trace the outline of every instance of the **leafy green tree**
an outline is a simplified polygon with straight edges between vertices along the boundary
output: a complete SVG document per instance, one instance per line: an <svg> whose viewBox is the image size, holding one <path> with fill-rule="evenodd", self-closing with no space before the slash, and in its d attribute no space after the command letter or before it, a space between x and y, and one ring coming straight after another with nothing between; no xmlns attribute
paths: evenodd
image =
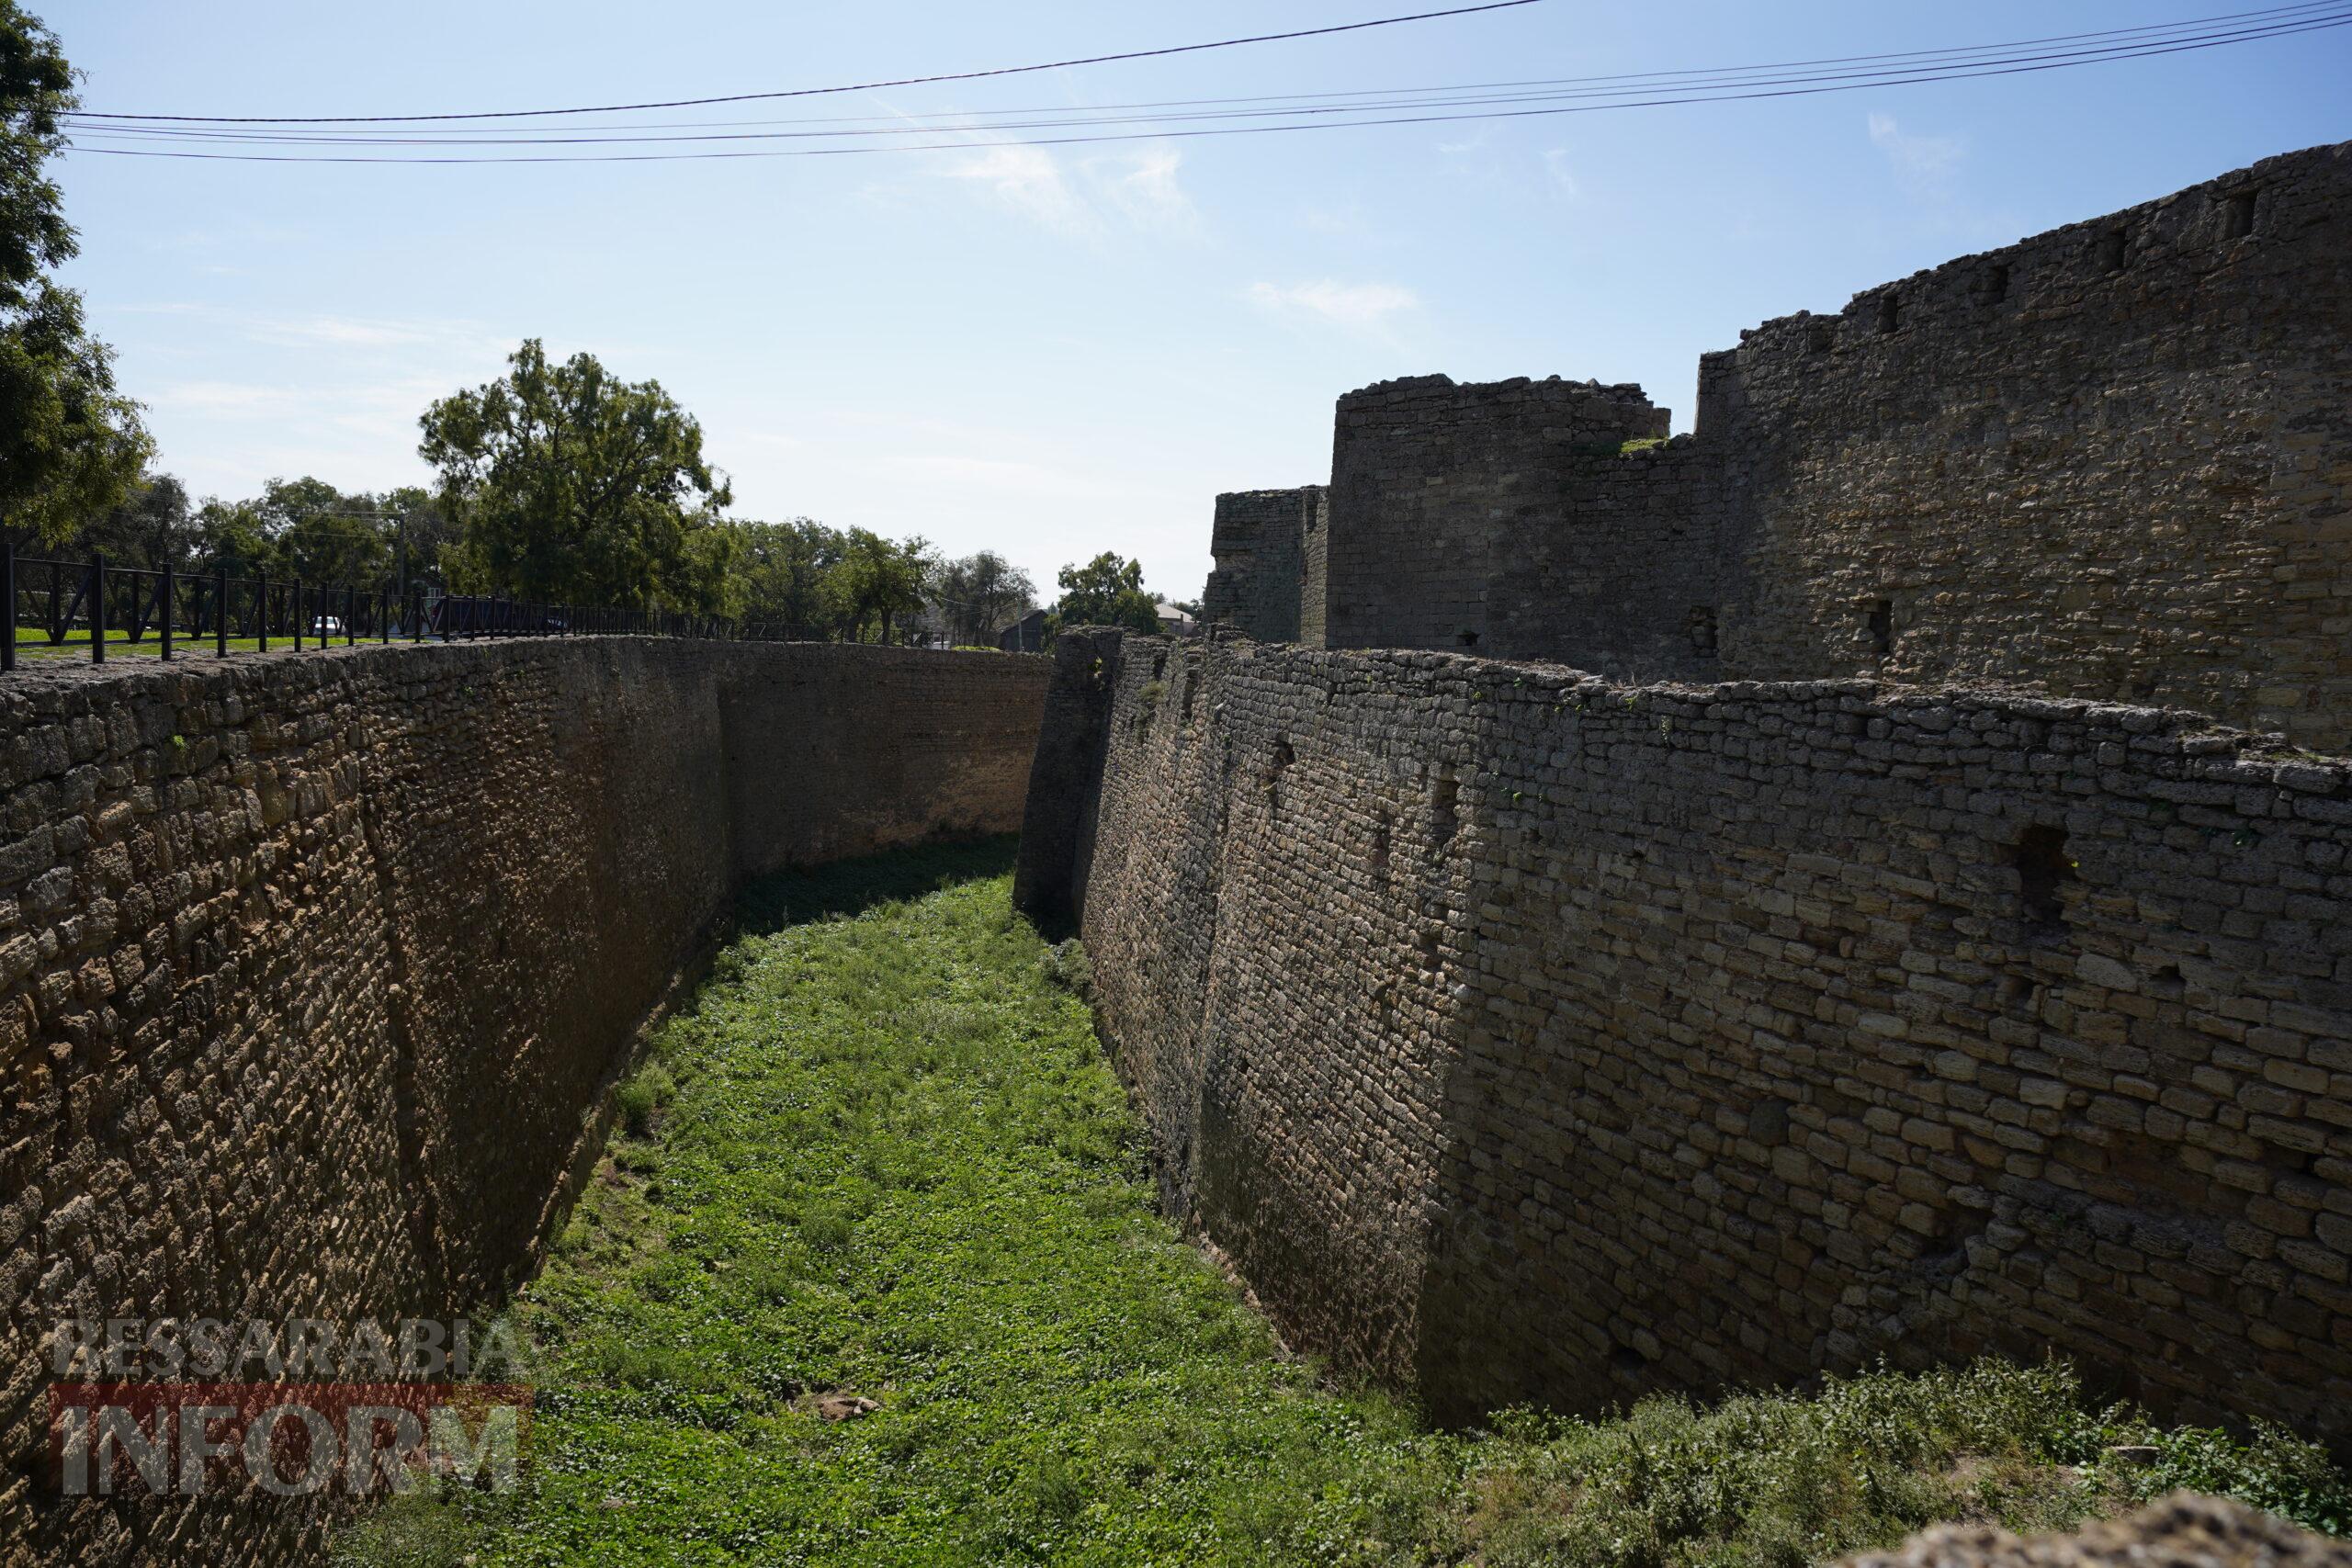
<svg viewBox="0 0 2352 1568"><path fill-rule="evenodd" d="M76 236L62 216L61 195L43 167L65 144L61 117L75 106L73 73L51 33L12 0L0 0L0 526L29 530L49 544L58 544L123 501L136 483L153 449L135 404L115 389L111 351L86 332L78 293L57 287L46 274L77 253Z"/></svg>
<svg viewBox="0 0 2352 1568"><path fill-rule="evenodd" d="M949 642L960 646L994 647L999 631L1035 608L1035 586L1027 575L994 551L983 551L940 565L930 592Z"/></svg>
<svg viewBox="0 0 2352 1568"><path fill-rule="evenodd" d="M315 583L371 590L381 585L393 565L392 539L397 523L372 495L345 495L325 481L309 476L296 480L271 479L254 505L265 532L272 539L282 572Z"/></svg>
<svg viewBox="0 0 2352 1568"><path fill-rule="evenodd" d="M847 553L847 539L842 532L804 517L782 524L740 523L732 525L741 548L734 580L741 596L732 611L745 622L769 628L792 640L832 640L841 635L842 610L830 579Z"/></svg>
<svg viewBox="0 0 2352 1568"><path fill-rule="evenodd" d="M1106 551L1082 566L1069 565L1061 568L1057 578L1063 592L1055 615L1048 622L1048 634L1057 634L1062 627L1091 626L1119 626L1150 635L1159 632L1156 601L1142 587L1142 564Z"/></svg>
<svg viewBox="0 0 2352 1568"><path fill-rule="evenodd" d="M731 501L731 490L704 459L702 427L654 381L632 383L615 378L589 354L552 366L535 338L513 354L507 376L434 403L423 416L420 452L438 471L440 502L463 529L462 544L451 556L453 580L535 600L716 611L722 608L712 568L724 547L695 542Z"/></svg>
<svg viewBox="0 0 2352 1568"><path fill-rule="evenodd" d="M400 487L372 498L377 507L390 521L395 576L403 575L408 584L438 590L447 587L445 558L461 545L461 533L435 493L422 486Z"/></svg>
<svg viewBox="0 0 2352 1568"><path fill-rule="evenodd" d="M185 569L200 545L199 528L184 485L174 475L152 473L138 481L121 502L83 529L66 548L76 558L85 558L101 551L111 563L153 570L167 565Z"/></svg>
<svg viewBox="0 0 2352 1568"><path fill-rule="evenodd" d="M745 590L741 576L743 544L733 527L710 509L689 530L684 540L683 559L671 581L672 603L704 613L739 620Z"/></svg>
<svg viewBox="0 0 2352 1568"><path fill-rule="evenodd" d="M276 541L271 537L256 502L226 502L214 497L204 502L195 519L198 544L198 565L204 572L225 570L234 578L289 576L283 569Z"/></svg>
<svg viewBox="0 0 2352 1568"><path fill-rule="evenodd" d="M892 642L895 626L908 625L925 604L925 587L932 574L933 559L928 544L919 536L895 543L865 529L853 528L844 536L843 557L829 576L829 586L850 640L864 640L868 623L877 626L879 642Z"/></svg>

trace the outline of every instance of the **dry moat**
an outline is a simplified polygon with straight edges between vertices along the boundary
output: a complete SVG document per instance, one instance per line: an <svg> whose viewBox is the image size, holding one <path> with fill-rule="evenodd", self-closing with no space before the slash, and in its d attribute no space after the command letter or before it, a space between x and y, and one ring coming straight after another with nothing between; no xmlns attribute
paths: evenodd
<svg viewBox="0 0 2352 1568"><path fill-rule="evenodd" d="M1797 1563L1892 1544L1930 1521L1970 1518L2032 1529L2068 1526L2181 1485L2228 1493L2315 1525L2343 1527L2352 1495L2316 1451L2278 1436L2247 1448L2214 1432L2153 1426L2102 1404L2060 1365L1866 1376L1806 1396L1741 1397L1706 1409L1654 1400L1620 1421L1507 1416L1474 1431L1435 1430L1388 1397L1285 1353L1233 1285L1156 1213L1138 1129L1092 1035L1078 952L1051 948L1008 907L1010 843L904 853L756 885L715 975L620 1094L625 1120L545 1271L513 1306L538 1390L527 1484L512 1496L429 1490L387 1508L339 1543L352 1564L897 1563Z"/></svg>

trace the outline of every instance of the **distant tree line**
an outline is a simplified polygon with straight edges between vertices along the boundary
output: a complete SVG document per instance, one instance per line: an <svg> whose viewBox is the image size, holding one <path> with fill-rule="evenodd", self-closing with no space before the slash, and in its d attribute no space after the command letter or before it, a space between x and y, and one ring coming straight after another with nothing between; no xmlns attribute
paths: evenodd
<svg viewBox="0 0 2352 1568"><path fill-rule="evenodd" d="M678 610L753 623L793 639L994 645L999 629L1035 607L1032 581L995 551L945 559L920 537L897 540L802 518L775 525L724 516L729 487L702 458L700 427L654 384L616 381L589 355L550 367L537 343L526 343L499 381L435 402L424 415L421 452L438 470L435 486L346 491L318 477L269 480L257 497L193 502L181 479L152 470L132 480L93 519L28 530L18 547L83 560L100 551L115 565L358 586L503 594L521 600Z"/></svg>
<svg viewBox="0 0 2352 1568"><path fill-rule="evenodd" d="M723 518L698 520L681 537L670 570L649 574L644 590L590 571L522 570L492 555L497 546L452 519L438 493L421 487L347 492L320 479L272 479L251 500L192 502L181 479L151 471L100 517L48 542L20 539L19 549L83 561L100 552L115 566L288 580L393 591L401 583L429 592L494 592L545 602L669 607L752 623L793 640L911 642L993 647L1000 630L1036 607L1031 579L994 551L944 559L922 539L890 540L864 528L838 529L807 518L775 524ZM534 543L528 529L517 531L525 551Z"/></svg>
<svg viewBox="0 0 2352 1568"><path fill-rule="evenodd" d="M316 477L271 480L252 499L192 501L180 479L150 470L90 522L46 532L45 546L77 559L101 550L114 564L387 589L503 594L517 600L675 610L731 618L792 639L994 647L1001 631L1038 607L1033 580L994 550L945 558L920 536L899 539L803 518L772 524L726 516L732 489L703 456L701 427L654 382L622 382L585 353L556 366L534 340L512 355L508 376L435 402L423 416L420 452L436 469L434 486L348 491ZM1157 602L1143 588L1141 564L1108 552L1058 572L1061 595L1047 626L1099 624L1158 630Z"/></svg>
<svg viewBox="0 0 2352 1568"><path fill-rule="evenodd" d="M112 351L85 330L80 298L51 276L79 249L46 163L63 148L77 81L51 33L13 0L0 0L0 522L20 550L81 559L100 552L116 563L378 589L406 585L537 601L681 611L763 624L795 637L987 645L1036 606L1035 584L994 551L944 559L921 536L897 540L805 519L766 524L727 517L732 488L704 457L702 426L656 382L620 380L587 354L551 363L538 340L525 341L498 378L436 401L423 413L420 454L435 472L432 486L352 491L314 477L271 480L252 499L192 501L181 480L155 470L140 406L115 387ZM1110 554L1062 571L1056 623L1108 622L1157 629L1139 565Z"/></svg>

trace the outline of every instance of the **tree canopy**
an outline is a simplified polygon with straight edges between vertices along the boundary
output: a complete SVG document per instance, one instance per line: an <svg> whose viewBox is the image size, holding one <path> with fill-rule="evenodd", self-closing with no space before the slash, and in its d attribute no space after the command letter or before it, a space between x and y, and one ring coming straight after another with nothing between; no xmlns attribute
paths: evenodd
<svg viewBox="0 0 2352 1568"><path fill-rule="evenodd" d="M45 173L46 163L65 145L61 117L74 107L74 75L51 32L11 0L0 0L0 525L27 529L55 544L120 502L137 483L152 447L134 403L116 390L110 350L87 333L78 293L58 287L47 274L78 251L74 231L63 218L60 192Z"/></svg>
<svg viewBox="0 0 2352 1568"><path fill-rule="evenodd" d="M1063 593L1049 629L1057 633L1061 627L1089 626L1119 626L1152 635L1160 631L1156 601L1143 589L1141 562L1106 551L1082 566L1064 566L1057 576Z"/></svg>
<svg viewBox="0 0 2352 1568"><path fill-rule="evenodd" d="M878 641L891 642L894 621L902 626L911 622L926 603L926 587L934 563L928 543L919 536L894 542L863 528L847 530L842 561L837 570L835 595L844 615L850 640L863 640L869 623L876 627Z"/></svg>
<svg viewBox="0 0 2352 1568"><path fill-rule="evenodd" d="M996 552L984 550L965 558L945 561L936 570L932 590L943 631L951 645L993 647L1000 631L1035 607L1035 590L1032 579Z"/></svg>
<svg viewBox="0 0 2352 1568"><path fill-rule="evenodd" d="M77 558L102 552L110 562L150 570L166 565L187 566L201 542L198 524L185 486L173 475L151 472L134 483L120 502L86 525L64 547Z"/></svg>
<svg viewBox="0 0 2352 1568"><path fill-rule="evenodd" d="M746 522L732 524L738 541L735 591L728 605L729 613L792 640L831 640L838 625L837 597L831 585L831 575L843 558L845 540L841 531L807 518L778 524Z"/></svg>
<svg viewBox="0 0 2352 1568"><path fill-rule="evenodd" d="M422 456L438 470L440 501L463 531L452 561L453 583L539 601L718 610L737 546L732 532L718 526L718 513L732 499L729 484L704 459L702 427L654 381L621 381L587 353L551 366L540 340L531 339L512 355L507 376L434 403L423 417Z"/></svg>

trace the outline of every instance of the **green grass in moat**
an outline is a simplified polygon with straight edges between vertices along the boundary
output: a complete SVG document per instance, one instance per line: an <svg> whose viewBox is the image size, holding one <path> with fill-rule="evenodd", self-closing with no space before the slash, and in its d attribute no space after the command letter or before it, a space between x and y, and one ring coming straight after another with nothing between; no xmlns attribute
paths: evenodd
<svg viewBox="0 0 2352 1568"><path fill-rule="evenodd" d="M1233 1287L1154 1213L1138 1133L1069 984L1084 967L1009 913L1005 843L918 852L764 884L744 902L745 924L690 1013L669 1023L623 1098L625 1123L548 1268L511 1310L531 1346L539 1399L523 1490L507 1497L444 1489L389 1505L342 1541L347 1564L1794 1564L1891 1543L1928 1521L1965 1517L2030 1529L2063 1527L2181 1484L2230 1492L2317 1525L2346 1526L2345 1483L2314 1451L2279 1434L2249 1445L2094 1409L2065 1369L2004 1366L1832 1382L1815 1394L1740 1396L1704 1409L1658 1399L1612 1421L1508 1416L1482 1433L1435 1433L1393 1400L1285 1357ZM827 1421L816 1407L827 1392L878 1400L864 1419ZM2153 1445L2153 1464L2107 1453L2122 1441Z"/></svg>

